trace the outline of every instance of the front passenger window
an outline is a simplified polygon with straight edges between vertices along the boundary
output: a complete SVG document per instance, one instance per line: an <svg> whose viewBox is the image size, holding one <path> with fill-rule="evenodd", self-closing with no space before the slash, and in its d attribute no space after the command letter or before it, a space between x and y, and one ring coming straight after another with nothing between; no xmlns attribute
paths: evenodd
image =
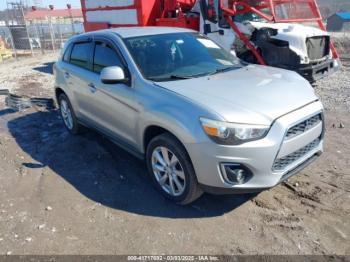
<svg viewBox="0 0 350 262"><path fill-rule="evenodd" d="M101 42L97 42L96 45L95 49L94 60L93 71L97 73L101 72L103 68L111 66L118 66L122 67L122 64L118 55L115 50L114 50L107 44Z"/></svg>

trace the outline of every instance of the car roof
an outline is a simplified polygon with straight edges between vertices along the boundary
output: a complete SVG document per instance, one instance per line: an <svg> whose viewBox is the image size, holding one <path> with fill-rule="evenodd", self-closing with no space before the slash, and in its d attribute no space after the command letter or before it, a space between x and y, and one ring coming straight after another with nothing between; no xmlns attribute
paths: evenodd
<svg viewBox="0 0 350 262"><path fill-rule="evenodd" d="M178 33L195 32L195 31L188 29L184 28L168 27L162 27L148 26L146 27L122 27L110 29L95 31L96 32L86 33L90 35L94 35L97 34L101 35L105 34L114 33L118 35L122 38L136 37L139 36L156 35L161 34Z"/></svg>

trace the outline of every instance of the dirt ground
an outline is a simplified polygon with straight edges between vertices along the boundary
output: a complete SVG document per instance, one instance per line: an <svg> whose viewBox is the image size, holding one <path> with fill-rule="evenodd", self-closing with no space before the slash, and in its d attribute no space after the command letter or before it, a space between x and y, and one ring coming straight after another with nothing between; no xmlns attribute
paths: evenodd
<svg viewBox="0 0 350 262"><path fill-rule="evenodd" d="M15 112L5 107L4 99L0 97L0 254L95 254L327 254L350 255L350 82L350 61L345 60L342 72L316 85L315 90L324 102L326 109L326 135L325 152L319 160L284 184L258 195L204 196L190 206L183 207L172 204L161 197L153 188L147 178L145 164L141 162L92 131L79 136L71 136L66 132L56 111L30 109L23 112ZM47 55L40 58L32 58L0 65L0 88L7 88L16 93L44 97L51 97L53 80L51 67L56 55Z"/></svg>

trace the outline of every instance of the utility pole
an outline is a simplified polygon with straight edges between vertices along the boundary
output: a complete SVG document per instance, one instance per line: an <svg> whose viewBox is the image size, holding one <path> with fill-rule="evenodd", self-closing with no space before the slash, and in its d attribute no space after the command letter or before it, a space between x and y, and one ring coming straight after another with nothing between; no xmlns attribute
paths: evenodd
<svg viewBox="0 0 350 262"><path fill-rule="evenodd" d="M73 17L71 4L67 4L67 7L69 11L70 21L71 19L72 32L74 36L75 34L74 20Z"/></svg>
<svg viewBox="0 0 350 262"><path fill-rule="evenodd" d="M6 4L6 21L5 21L7 28L9 25L10 18L9 9L9 5L7 1Z"/></svg>
<svg viewBox="0 0 350 262"><path fill-rule="evenodd" d="M49 5L49 9L50 9L49 13L50 13L48 17L49 24L49 28L51 39L53 52L55 52L55 36L52 23L52 18L51 13L50 11L54 10L54 6L53 5Z"/></svg>
<svg viewBox="0 0 350 262"><path fill-rule="evenodd" d="M57 30L60 38L60 50L63 46L63 37L61 27L61 20L62 19L58 18Z"/></svg>
<svg viewBox="0 0 350 262"><path fill-rule="evenodd" d="M55 44L54 35L52 23L51 16L50 14L48 17L49 24L49 28L51 39L52 47L54 53L55 51Z"/></svg>
<svg viewBox="0 0 350 262"><path fill-rule="evenodd" d="M28 30L27 24L26 23L24 11L23 4L21 4L20 7L21 13L23 18L23 22L26 30L28 40L31 51L31 55L34 56L33 48L30 37Z"/></svg>

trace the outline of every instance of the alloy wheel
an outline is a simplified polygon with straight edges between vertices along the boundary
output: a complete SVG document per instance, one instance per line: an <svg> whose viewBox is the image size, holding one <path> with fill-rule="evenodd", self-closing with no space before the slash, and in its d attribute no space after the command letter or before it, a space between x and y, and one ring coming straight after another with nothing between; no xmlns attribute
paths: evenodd
<svg viewBox="0 0 350 262"><path fill-rule="evenodd" d="M167 193L172 196L180 196L184 192L186 184L186 179L184 171L180 162L178 158L174 153L164 146L161 146L154 149L152 155L152 165L153 173L157 181L163 190Z"/></svg>
<svg viewBox="0 0 350 262"><path fill-rule="evenodd" d="M66 126L69 130L72 130L73 128L73 118L72 113L69 106L67 101L63 99L62 99L60 103L60 105L61 115Z"/></svg>

